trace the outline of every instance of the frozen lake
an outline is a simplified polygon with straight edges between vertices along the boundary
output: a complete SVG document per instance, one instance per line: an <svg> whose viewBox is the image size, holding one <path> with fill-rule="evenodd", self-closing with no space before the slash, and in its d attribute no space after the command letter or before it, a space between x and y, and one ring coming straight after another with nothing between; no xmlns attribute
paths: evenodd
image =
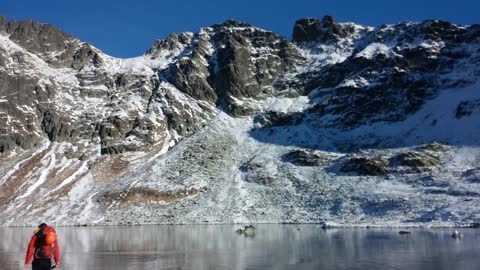
<svg viewBox="0 0 480 270"><path fill-rule="evenodd" d="M202 270L231 269L235 270L272 269L396 269L420 270L463 269L479 269L480 261L480 230L470 229L459 229L466 237L462 240L455 240L450 236L453 229L413 229L409 235L400 235L397 229L338 229L322 230L319 225L258 225L255 237L245 237L234 232L241 226L231 225L205 225L178 226L96 227L61 227L57 229L61 251L62 270L93 270L126 269L130 270L151 269ZM22 270L26 247L34 228L0 228L0 264L2 270Z"/></svg>

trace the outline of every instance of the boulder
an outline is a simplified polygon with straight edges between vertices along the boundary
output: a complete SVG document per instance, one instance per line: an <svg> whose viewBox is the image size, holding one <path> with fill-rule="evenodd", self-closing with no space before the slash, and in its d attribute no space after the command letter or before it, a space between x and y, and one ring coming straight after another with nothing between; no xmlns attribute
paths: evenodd
<svg viewBox="0 0 480 270"><path fill-rule="evenodd" d="M343 172L355 172L361 175L365 175L374 176L383 175L387 174L388 170L389 162L388 160L381 156L369 157L360 157L354 156L349 158L348 158L341 168L340 170Z"/></svg>
<svg viewBox="0 0 480 270"><path fill-rule="evenodd" d="M283 156L283 160L290 162L296 165L303 166L321 166L326 164L334 158L326 153L321 151L304 149L298 149L300 150L295 150L288 153Z"/></svg>
<svg viewBox="0 0 480 270"><path fill-rule="evenodd" d="M462 239L464 238L464 234L456 230L452 233L451 237L455 239Z"/></svg>
<svg viewBox="0 0 480 270"><path fill-rule="evenodd" d="M248 226L244 226L236 231L236 233L241 234L242 234L246 237L251 237L255 236L256 232L256 228L252 225L246 225Z"/></svg>
<svg viewBox="0 0 480 270"><path fill-rule="evenodd" d="M243 233L246 235L244 236L254 236L256 233L256 228L252 225L248 225L250 226L245 226Z"/></svg>
<svg viewBox="0 0 480 270"><path fill-rule="evenodd" d="M262 114L257 115L254 119L254 123L262 128L269 128L281 126L295 125L301 123L301 114L297 113L287 113L274 111L270 111Z"/></svg>
<svg viewBox="0 0 480 270"><path fill-rule="evenodd" d="M424 152L416 151L408 151L410 152L401 153L393 158L401 166L409 167L409 168L417 172L421 172L432 168L436 166L440 163L441 159L436 155Z"/></svg>

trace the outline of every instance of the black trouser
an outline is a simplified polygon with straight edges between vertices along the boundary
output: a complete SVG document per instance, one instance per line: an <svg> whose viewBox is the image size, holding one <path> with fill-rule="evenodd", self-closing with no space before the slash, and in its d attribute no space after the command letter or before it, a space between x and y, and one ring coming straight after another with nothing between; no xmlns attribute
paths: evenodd
<svg viewBox="0 0 480 270"><path fill-rule="evenodd" d="M51 259L49 258L35 258L32 263L32 270L50 270L51 268Z"/></svg>

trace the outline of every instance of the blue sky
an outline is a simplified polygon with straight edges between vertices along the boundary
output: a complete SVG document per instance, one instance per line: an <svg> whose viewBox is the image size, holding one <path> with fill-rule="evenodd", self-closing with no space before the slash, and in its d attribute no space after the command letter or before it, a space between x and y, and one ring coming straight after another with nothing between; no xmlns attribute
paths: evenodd
<svg viewBox="0 0 480 270"><path fill-rule="evenodd" d="M231 1L209 0L204 1L184 0L75 0L0 0L0 14L10 19L21 20L29 18L54 25L84 41L89 42L109 54L118 57L131 57L143 54L156 39L165 37L172 32L197 31L199 28L221 22L231 18L249 22L259 27L273 31L285 37L290 38L295 19L305 17L322 17L328 14L333 16L339 21L346 21L375 26L385 23L395 23L401 21L420 21L433 18L446 20L461 24L469 24L480 23L480 0L402 0L291 0L245 0Z"/></svg>

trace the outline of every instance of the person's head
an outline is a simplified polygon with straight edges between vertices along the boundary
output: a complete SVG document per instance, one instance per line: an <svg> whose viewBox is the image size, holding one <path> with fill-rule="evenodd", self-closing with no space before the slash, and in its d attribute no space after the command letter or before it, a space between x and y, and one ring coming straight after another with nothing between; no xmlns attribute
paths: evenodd
<svg viewBox="0 0 480 270"><path fill-rule="evenodd" d="M41 229L42 229L48 226L46 223L42 223L37 227Z"/></svg>

